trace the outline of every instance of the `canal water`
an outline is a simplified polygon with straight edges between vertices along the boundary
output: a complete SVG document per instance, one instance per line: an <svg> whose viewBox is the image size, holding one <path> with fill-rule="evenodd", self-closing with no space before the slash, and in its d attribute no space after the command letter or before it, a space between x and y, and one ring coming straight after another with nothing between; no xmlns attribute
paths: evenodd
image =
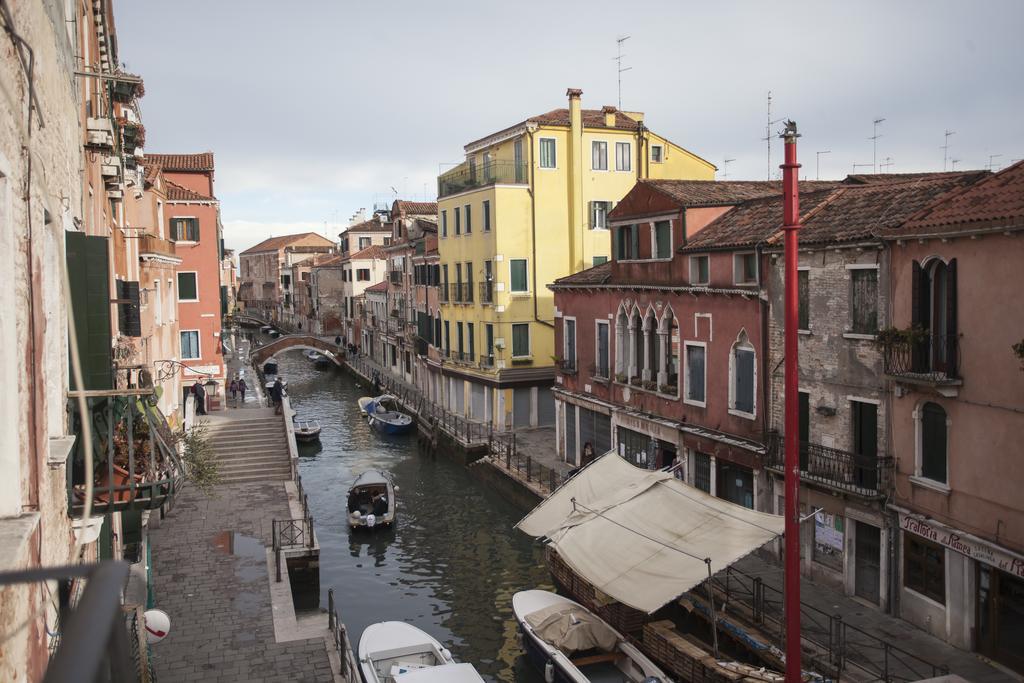
<svg viewBox="0 0 1024 683"><path fill-rule="evenodd" d="M371 623L388 620L403 620L427 631L451 650L457 661L471 662L488 681L541 682L543 677L529 666L519 647L510 598L516 591L537 587L552 589L539 546L530 538L512 528L524 513L470 476L465 468L440 454L435 458L419 452L414 434L401 437L383 437L372 430L358 412L357 399L370 393L371 387L359 387L352 376L337 369L319 370L297 350L278 355L280 373L287 379L290 401L300 418L317 418L323 427L319 446L300 445L300 471L321 546L320 569L321 605L327 606L326 589L334 587L340 616L355 647L362 630ZM397 528L389 531L350 532L347 526L346 492L357 475L369 468L387 469L394 475L399 506Z"/></svg>

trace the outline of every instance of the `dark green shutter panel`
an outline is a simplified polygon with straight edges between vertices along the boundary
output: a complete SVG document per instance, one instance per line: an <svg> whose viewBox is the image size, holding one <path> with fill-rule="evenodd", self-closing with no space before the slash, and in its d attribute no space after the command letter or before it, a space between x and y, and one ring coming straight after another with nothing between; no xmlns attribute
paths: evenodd
<svg viewBox="0 0 1024 683"><path fill-rule="evenodd" d="M228 311L228 290L227 286L222 285L220 289L221 311L222 315L227 315Z"/></svg>
<svg viewBox="0 0 1024 683"><path fill-rule="evenodd" d="M958 335L957 304L957 259L953 258L946 267L946 339L939 340L940 348L945 348L945 370L948 376L954 377L958 376L958 346L957 339Z"/></svg>
<svg viewBox="0 0 1024 683"><path fill-rule="evenodd" d="M139 282L116 280L117 290L117 297L121 302L117 304L118 310L118 329L122 335L130 337L141 337L141 331L139 296Z"/></svg>
<svg viewBox="0 0 1024 683"><path fill-rule="evenodd" d="M639 241L639 226L635 224L630 226L630 233L631 241L629 258L636 259L640 258Z"/></svg>
<svg viewBox="0 0 1024 683"><path fill-rule="evenodd" d="M78 232L66 232L66 254L71 293L71 304L75 319L75 328L85 390L112 389L111 336L108 241L105 237L88 235ZM71 389L77 389L72 375L70 381Z"/></svg>

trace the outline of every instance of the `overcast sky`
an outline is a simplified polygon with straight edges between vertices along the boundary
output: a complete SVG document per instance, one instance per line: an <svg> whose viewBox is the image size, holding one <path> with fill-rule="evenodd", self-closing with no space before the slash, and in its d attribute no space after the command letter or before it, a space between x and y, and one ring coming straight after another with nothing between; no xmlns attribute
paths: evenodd
<svg viewBox="0 0 1024 683"><path fill-rule="evenodd" d="M764 179L768 172L765 136L767 91L773 94L772 118L789 117L799 122L802 172L813 179L817 151L832 150L820 157L822 179L872 170L872 119L886 118L879 128L878 161L891 157L890 172L943 170L944 131L951 130L949 156L959 169L987 167L993 153L998 167L1024 156L1024 3L1017 0L845 2L540 2L494 3L277 0L114 0L120 59L146 80L143 114L149 152L214 151L227 246L241 250L272 234L317 230L333 237L354 211L396 197L433 200L438 170L461 160L463 144L537 114L566 105L565 88L582 87L585 108L616 104L616 38L625 35L622 109L645 111L647 126L720 167L727 157L730 179ZM772 166L778 165L782 145L774 140Z"/></svg>

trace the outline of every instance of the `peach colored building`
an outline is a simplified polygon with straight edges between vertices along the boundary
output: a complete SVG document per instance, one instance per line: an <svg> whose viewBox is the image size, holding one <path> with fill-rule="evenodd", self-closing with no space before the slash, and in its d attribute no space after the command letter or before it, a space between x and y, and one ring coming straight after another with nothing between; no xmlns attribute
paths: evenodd
<svg viewBox="0 0 1024 683"><path fill-rule="evenodd" d="M196 382L214 380L220 385L218 392L223 398L223 382L225 375L221 337L222 285L221 281L222 237L219 203L214 194L214 158L212 152L190 154L146 154L145 161L160 166L166 185L167 202L164 211L168 238L175 242L175 253L181 261L177 268L173 290L178 306L179 340L177 360L192 370L183 370L182 380L185 391Z"/></svg>
<svg viewBox="0 0 1024 683"><path fill-rule="evenodd" d="M951 643L983 654L1024 673L1024 516L1020 497L1024 484L1024 361L1013 345L1024 342L1024 299L1012 292L1024 260L1024 165L1023 161L923 210L886 238L891 250L892 325L885 348L884 370L894 389L891 401L892 438L897 467L891 506L897 521L897 594L899 615Z"/></svg>
<svg viewBox="0 0 1024 683"><path fill-rule="evenodd" d="M246 310L271 322L292 326L294 311L291 266L314 255L330 255L336 252L336 243L316 233L308 232L269 238L242 252L239 256L239 298Z"/></svg>

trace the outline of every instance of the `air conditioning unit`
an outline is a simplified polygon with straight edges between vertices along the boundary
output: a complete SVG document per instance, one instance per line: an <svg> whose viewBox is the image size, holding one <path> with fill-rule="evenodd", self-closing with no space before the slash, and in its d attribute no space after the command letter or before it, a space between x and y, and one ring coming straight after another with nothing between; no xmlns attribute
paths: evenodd
<svg viewBox="0 0 1024 683"><path fill-rule="evenodd" d="M494 341L494 347L497 349L504 349L505 347L505 342L503 338L496 338Z"/></svg>

